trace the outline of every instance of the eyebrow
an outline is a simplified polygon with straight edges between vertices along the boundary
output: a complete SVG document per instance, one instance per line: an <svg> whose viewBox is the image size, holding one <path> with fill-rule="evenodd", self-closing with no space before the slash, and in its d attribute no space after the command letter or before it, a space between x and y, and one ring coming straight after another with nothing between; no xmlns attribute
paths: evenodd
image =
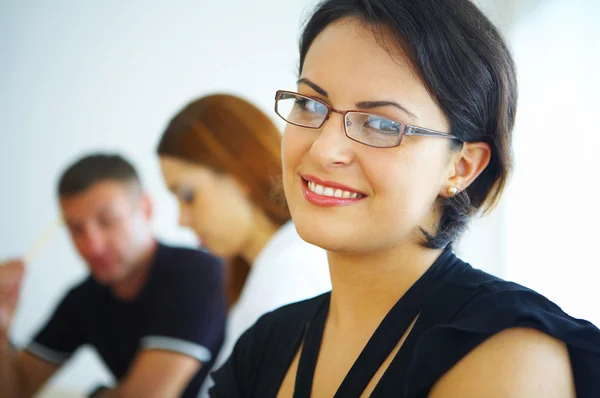
<svg viewBox="0 0 600 398"><path fill-rule="evenodd" d="M399 109L414 119L418 121L418 117L413 113L403 106L393 101L365 101L363 102L356 103L356 106L360 109L370 109L380 107L389 106L393 106Z"/></svg>
<svg viewBox="0 0 600 398"><path fill-rule="evenodd" d="M399 109L414 119L418 121L418 117L412 112L411 112L405 107L396 102L392 101L363 101L355 104L357 108L362 109L370 109L380 107L389 106L393 106ZM297 81L297 84L304 84L310 87L315 91L321 95L328 97L327 91L318 85L307 78L302 78Z"/></svg>
<svg viewBox="0 0 600 398"><path fill-rule="evenodd" d="M319 86L317 84L306 78L302 78L297 81L297 85L302 83L307 85L321 95L328 97L328 94L326 90Z"/></svg>

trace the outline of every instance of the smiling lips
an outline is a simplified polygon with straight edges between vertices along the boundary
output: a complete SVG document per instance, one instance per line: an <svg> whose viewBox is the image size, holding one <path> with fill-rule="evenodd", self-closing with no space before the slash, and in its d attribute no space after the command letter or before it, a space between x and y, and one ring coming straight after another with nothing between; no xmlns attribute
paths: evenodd
<svg viewBox="0 0 600 398"><path fill-rule="evenodd" d="M328 207L348 205L356 203L366 197L366 195L351 188L334 182L324 182L315 177L307 175L302 175L303 191L304 196L308 202L320 206Z"/></svg>

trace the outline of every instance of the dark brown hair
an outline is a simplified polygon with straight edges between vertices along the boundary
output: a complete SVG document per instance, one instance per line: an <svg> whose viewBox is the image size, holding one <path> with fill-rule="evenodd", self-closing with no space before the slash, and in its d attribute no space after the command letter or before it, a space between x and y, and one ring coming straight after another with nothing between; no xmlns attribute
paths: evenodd
<svg viewBox="0 0 600 398"><path fill-rule="evenodd" d="M382 28L389 29L394 35L397 42L385 48L391 51L399 46L412 58L413 66L450 122L450 133L465 142L485 142L491 146L491 162L477 179L464 191L449 199L441 199L441 217L436 232L430 233L423 230L426 238L425 247L442 248L454 242L464 231L471 217L477 213L491 210L498 202L512 169L511 135L515 119L517 100L517 78L513 60L505 43L498 30L470 0L326 0L319 4L305 25L300 42L300 74L307 53L314 39L329 25L343 18L355 18L369 26L381 38ZM459 141L452 141L453 150L459 150L463 144Z"/></svg>
<svg viewBox="0 0 600 398"><path fill-rule="evenodd" d="M163 134L157 149L158 156L169 156L211 168L216 171L231 174L249 187L251 200L275 225L281 225L290 219L289 211L281 194L280 182L281 168L281 134L270 118L252 104L238 97L225 94L216 94L194 100L173 117ZM240 256L229 262L228 279L230 303L236 301L250 267Z"/></svg>
<svg viewBox="0 0 600 398"><path fill-rule="evenodd" d="M93 153L82 157L67 167L60 177L58 185L58 193L59 197L75 195L85 192L94 185L100 182L107 181L114 181L122 183L138 190L141 190L141 184L139 176L132 164L122 156L117 154L99 153Z"/></svg>

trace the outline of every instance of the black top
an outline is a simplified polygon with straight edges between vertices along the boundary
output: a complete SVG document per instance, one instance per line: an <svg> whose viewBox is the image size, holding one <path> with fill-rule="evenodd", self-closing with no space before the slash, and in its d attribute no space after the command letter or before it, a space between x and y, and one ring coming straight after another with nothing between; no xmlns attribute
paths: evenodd
<svg viewBox="0 0 600 398"><path fill-rule="evenodd" d="M116 379L121 379L126 373L139 349L162 349L185 354L198 359L204 364L188 385L182 398L195 398L223 342L226 313L226 304L223 282L223 267L219 260L208 254L197 250L169 247L159 243L146 285L133 301L124 301L114 296L109 288L99 284L91 277L71 289L58 306L51 318L28 347L28 351L47 361L60 364L69 358L77 348L85 344L94 346Z"/></svg>
<svg viewBox="0 0 600 398"><path fill-rule="evenodd" d="M437 381L461 359L492 335L508 328L521 327L533 328L565 342L568 348L578 397L600 397L600 331L589 322L572 318L553 303L538 293L514 283L507 282L476 269L458 259L450 250L446 250L430 268L391 309L377 329L340 386L336 397L358 397L418 314L416 323L373 392L372 397L426 397ZM309 398L315 367L329 305L330 292L315 298L286 306L265 315L239 339L232 354L226 363L214 373L215 384L210 393L212 398L255 397L267 398L275 397L305 335L296 378L294 398Z"/></svg>

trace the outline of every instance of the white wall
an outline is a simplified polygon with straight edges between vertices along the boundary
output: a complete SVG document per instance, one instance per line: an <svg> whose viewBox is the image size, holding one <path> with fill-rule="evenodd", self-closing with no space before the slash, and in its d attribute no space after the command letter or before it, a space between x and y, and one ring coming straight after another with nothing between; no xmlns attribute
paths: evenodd
<svg viewBox="0 0 600 398"><path fill-rule="evenodd" d="M600 2L596 0L549 0L536 13L516 24L511 36L519 74L521 96L515 133L516 172L506 198L507 217L506 222L506 276L537 290L559 303L564 309L575 316L588 319L600 326L600 291L597 286L600 275L600 261L598 255L600 211L598 195L600 191L599 163L600 133L598 118L600 107L600 24Z"/></svg>
<svg viewBox="0 0 600 398"><path fill-rule="evenodd" d="M85 151L103 149L120 150L135 162L157 204L155 226L158 235L168 241L194 245L192 234L178 229L176 204L162 185L154 152L157 139L169 117L191 98L214 91L224 91L245 96L271 115L275 89L293 88L297 66L297 39L301 18L307 10L308 0L214 1L127 1L107 0L99 2L14 0L0 2L0 184L3 188L0 210L0 258L24 253L57 214L55 183L62 168ZM85 275L85 269L73 251L66 233L62 230L53 238L40 259L28 265L28 273L12 335L17 343L25 345L68 286ZM491 219L476 222L461 246L460 253L477 266L501 274L504 261L504 209L502 205ZM98 381L111 379L90 352L86 351L53 381L59 387L86 389Z"/></svg>

